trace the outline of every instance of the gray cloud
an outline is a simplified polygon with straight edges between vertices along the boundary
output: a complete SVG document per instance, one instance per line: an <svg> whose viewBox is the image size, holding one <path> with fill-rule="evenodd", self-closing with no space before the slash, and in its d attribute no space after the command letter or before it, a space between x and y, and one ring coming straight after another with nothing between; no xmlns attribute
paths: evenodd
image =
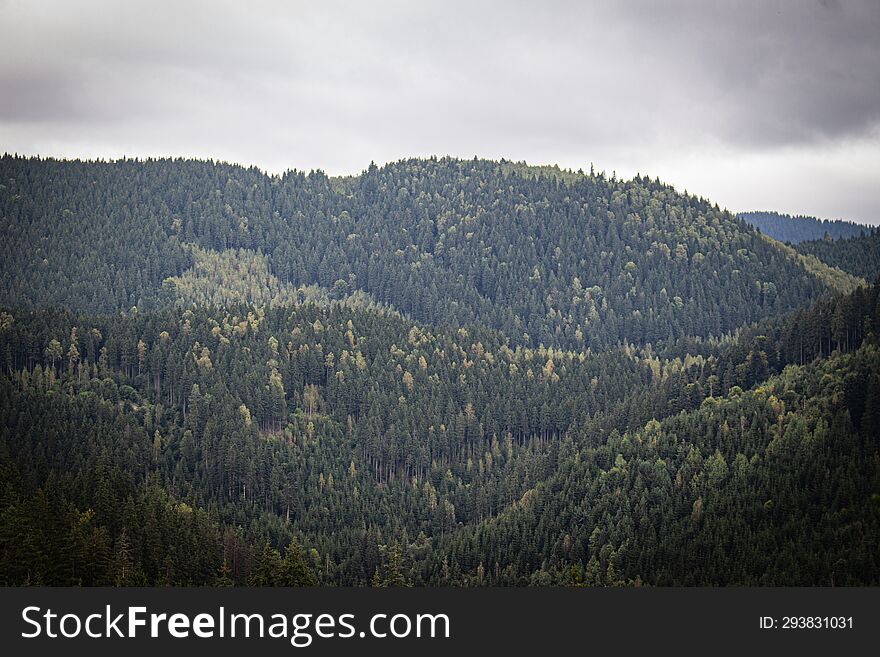
<svg viewBox="0 0 880 657"><path fill-rule="evenodd" d="M875 0L830 2L517 3L480 1L335 3L29 2L0 0L0 149L59 156L188 155L255 163L271 170L318 167L333 173L359 172L369 162L426 154L478 155L614 169L625 175L646 171L739 210L773 202L773 209L880 221L880 201L873 200L880 178L880 5Z"/></svg>

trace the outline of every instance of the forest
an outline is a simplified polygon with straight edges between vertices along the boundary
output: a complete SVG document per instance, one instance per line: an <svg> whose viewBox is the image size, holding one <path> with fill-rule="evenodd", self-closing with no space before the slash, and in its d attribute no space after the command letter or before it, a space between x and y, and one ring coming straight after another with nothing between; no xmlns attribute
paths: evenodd
<svg viewBox="0 0 880 657"><path fill-rule="evenodd" d="M822 240L830 241L863 236L870 233L870 228L862 224L838 219L832 220L800 215L794 216L774 212L756 211L739 213L739 217L765 234L777 240L796 245L802 242Z"/></svg>
<svg viewBox="0 0 880 657"><path fill-rule="evenodd" d="M419 586L870 585L880 584L880 297L877 234L786 246L710 202L654 180L487 160L407 159L345 178L293 171L277 176L220 162L189 160L69 161L6 156L0 159L0 581L5 585Z"/></svg>
<svg viewBox="0 0 880 657"><path fill-rule="evenodd" d="M817 257L823 262L853 275L869 280L874 280L880 272L880 230L874 229L862 237L852 237L835 241L830 241L825 239L805 241L797 246L797 250L804 255Z"/></svg>

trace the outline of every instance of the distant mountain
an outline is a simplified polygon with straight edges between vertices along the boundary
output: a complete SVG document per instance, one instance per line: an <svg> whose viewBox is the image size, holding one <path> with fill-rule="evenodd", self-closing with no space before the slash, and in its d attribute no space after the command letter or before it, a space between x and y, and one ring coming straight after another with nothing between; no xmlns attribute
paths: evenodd
<svg viewBox="0 0 880 657"><path fill-rule="evenodd" d="M777 240L794 244L809 240L817 240L825 238L827 233L833 240L862 235L870 229L863 225L848 221L819 219L811 216L792 216L775 212L764 211L742 212L738 216L767 235Z"/></svg>

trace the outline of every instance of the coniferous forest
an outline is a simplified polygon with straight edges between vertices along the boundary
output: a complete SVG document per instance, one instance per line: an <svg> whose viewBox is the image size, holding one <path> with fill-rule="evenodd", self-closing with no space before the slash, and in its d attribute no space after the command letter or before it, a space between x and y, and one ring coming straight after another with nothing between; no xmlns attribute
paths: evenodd
<svg viewBox="0 0 880 657"><path fill-rule="evenodd" d="M0 585L418 586L855 585L880 585L880 251L876 233L783 245L705 198L681 193L660 181L489 160L411 159L337 179L318 171L268 175L255 168L199 160L64 161L6 155L0 165Z"/></svg>
<svg viewBox="0 0 880 657"><path fill-rule="evenodd" d="M739 213L739 217L776 240L793 244L810 241L826 239L828 241L853 237L861 237L870 232L869 228L863 225L849 221L820 219L808 216L794 216L772 212L759 211Z"/></svg>

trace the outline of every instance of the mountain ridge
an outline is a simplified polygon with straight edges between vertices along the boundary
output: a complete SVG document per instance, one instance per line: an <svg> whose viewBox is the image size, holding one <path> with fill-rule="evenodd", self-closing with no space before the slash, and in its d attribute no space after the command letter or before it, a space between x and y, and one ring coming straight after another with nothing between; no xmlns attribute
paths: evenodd
<svg viewBox="0 0 880 657"><path fill-rule="evenodd" d="M780 241L795 244L805 241L829 238L833 240L844 238L861 236L869 233L871 229L870 225L839 219L819 219L813 216L801 215L791 215L770 211L738 212L738 216L771 237Z"/></svg>
<svg viewBox="0 0 880 657"><path fill-rule="evenodd" d="M623 341L650 343L690 335L721 335L743 323L802 307L829 289L828 280L761 238L738 219L701 198L676 192L671 186L640 177L628 181L540 167L523 176L523 164L443 158L403 160L339 181L317 172L267 176L257 169L193 160L122 160L107 164L6 158L0 159L0 234L4 239L1 299L18 305L53 303L106 312L156 306L164 279L181 275L194 264L184 242L209 250L244 249L262 253L279 282L334 289L342 296L358 290L425 323L482 323L502 331L517 343L599 347ZM75 253L74 245L84 239L94 247ZM129 241L110 238L121 231Z"/></svg>

